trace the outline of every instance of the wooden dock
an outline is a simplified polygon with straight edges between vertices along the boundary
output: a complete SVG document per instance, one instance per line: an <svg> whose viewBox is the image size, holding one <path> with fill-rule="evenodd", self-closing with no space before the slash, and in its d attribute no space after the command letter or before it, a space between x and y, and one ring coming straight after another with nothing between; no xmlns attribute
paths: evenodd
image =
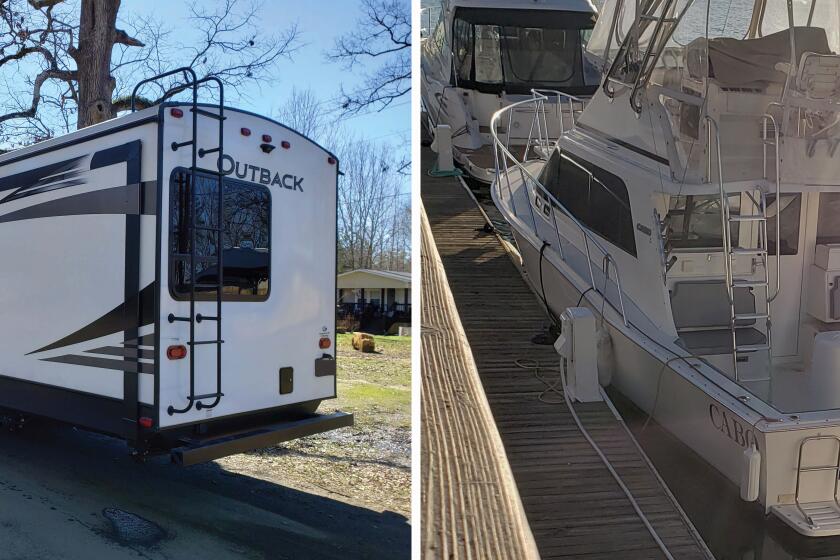
<svg viewBox="0 0 840 560"><path fill-rule="evenodd" d="M432 163L430 150L423 150L421 195L428 221L423 221L422 387L423 547L426 558L528 558L528 537L532 535L541 558L613 558L642 559L666 557L600 458L580 432L562 398L539 398L547 386L532 373L517 366L515 360L537 359L544 368L559 368L559 359L552 346L534 344L531 339L548 327L549 318L497 235L483 231L485 220L473 199L456 178L435 178L425 175ZM582 422L614 467L674 559L711 559L707 548L672 497L605 403L575 404ZM499 436L504 448L494 453L494 442ZM448 296L455 306L441 304ZM523 509L528 527L521 527ZM482 389L486 399L474 394ZM482 387L470 380L477 376Z"/></svg>

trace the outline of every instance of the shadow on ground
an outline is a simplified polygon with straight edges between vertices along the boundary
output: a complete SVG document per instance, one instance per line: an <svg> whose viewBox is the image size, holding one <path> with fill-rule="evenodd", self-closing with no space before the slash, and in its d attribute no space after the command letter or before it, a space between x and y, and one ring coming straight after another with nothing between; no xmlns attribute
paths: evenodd
<svg viewBox="0 0 840 560"><path fill-rule="evenodd" d="M224 470L216 462L186 468L174 466L164 457L151 459L143 465L129 458L124 442L51 422L38 422L17 433L0 432L0 559L127 558L171 559L184 558L408 558L410 551L410 528L406 517L394 513L374 511Z"/></svg>

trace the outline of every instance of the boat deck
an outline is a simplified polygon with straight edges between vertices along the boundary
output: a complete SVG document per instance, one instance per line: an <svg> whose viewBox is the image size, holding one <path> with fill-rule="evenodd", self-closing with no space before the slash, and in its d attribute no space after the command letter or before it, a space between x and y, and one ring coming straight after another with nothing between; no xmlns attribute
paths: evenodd
<svg viewBox="0 0 840 560"><path fill-rule="evenodd" d="M429 223L424 224L422 345L423 550L428 558L527 557L527 532L518 531L517 493L541 558L664 558L665 556L601 460L578 429L562 398L552 395L540 400L547 386L532 373L514 365L517 359L536 359L546 368L559 368L559 359L552 346L534 344L531 339L549 325L548 317L496 234L483 232L484 216L457 178L427 177L434 155L423 148L421 195ZM606 455L675 559L709 559L708 549L605 403L575 404L584 425ZM497 429L504 453L492 454L492 440ZM441 306L441 289L451 296L455 308ZM445 312L447 324L462 327L466 340L454 329L441 329ZM489 421L482 407L488 405L496 426L480 424ZM509 464L515 489L504 479ZM488 555L485 542L501 548ZM481 387L469 377L473 367ZM552 382L550 371L543 374Z"/></svg>
<svg viewBox="0 0 840 560"><path fill-rule="evenodd" d="M491 144L485 144L475 150L462 150L462 153L469 159L472 164L482 168L493 170L495 167L495 155L494 146Z"/></svg>

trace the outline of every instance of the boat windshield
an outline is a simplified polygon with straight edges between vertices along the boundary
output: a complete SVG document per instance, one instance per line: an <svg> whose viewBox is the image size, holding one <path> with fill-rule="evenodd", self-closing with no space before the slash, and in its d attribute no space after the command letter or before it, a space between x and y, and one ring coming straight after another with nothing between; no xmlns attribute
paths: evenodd
<svg viewBox="0 0 840 560"><path fill-rule="evenodd" d="M600 72L585 60L582 54L595 22L595 13L555 11L470 8L460 8L456 13L453 24L453 46L455 81L459 86L488 92L529 93L532 88L545 89L559 89L571 94L586 94L594 92L599 82Z"/></svg>
<svg viewBox="0 0 840 560"><path fill-rule="evenodd" d="M830 50L836 54L840 49L840 16L837 0L794 0L792 6L793 25L797 27L812 27L824 29ZM765 0L757 3L754 18L755 23L750 31L750 38L762 37L786 30L790 27L787 0Z"/></svg>

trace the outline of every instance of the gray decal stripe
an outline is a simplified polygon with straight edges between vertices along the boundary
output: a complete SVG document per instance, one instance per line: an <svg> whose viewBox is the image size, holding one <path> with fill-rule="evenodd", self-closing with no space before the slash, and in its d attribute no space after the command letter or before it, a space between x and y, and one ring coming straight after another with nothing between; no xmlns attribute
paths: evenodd
<svg viewBox="0 0 840 560"><path fill-rule="evenodd" d="M137 184L111 188L73 195L41 203L0 216L0 224L14 221L61 216L108 214L120 215L131 214L137 214L140 210L136 204L141 186ZM145 205L144 213L151 214L154 210L154 205ZM157 187L153 184L146 183L145 188L147 192Z"/></svg>
<svg viewBox="0 0 840 560"><path fill-rule="evenodd" d="M156 285L153 281L140 292L135 294L128 302L124 302L92 322L73 333L59 340L31 352L27 355L71 345L95 339L126 330L130 324L136 328L154 323L154 306ZM139 305L140 311L139 325L137 319L133 314L129 314L128 310L137 308Z"/></svg>
<svg viewBox="0 0 840 560"><path fill-rule="evenodd" d="M75 365L122 371L127 371L135 373L141 373L154 374L154 364L132 361L127 361L75 355L63 355L61 356L40 359L46 361Z"/></svg>
<svg viewBox="0 0 840 560"><path fill-rule="evenodd" d="M37 188L30 188L18 190L4 198L2 202L5 203L16 200L39 194L83 184L87 181L83 179L73 179L57 183L51 183L45 186L41 186Z"/></svg>
<svg viewBox="0 0 840 560"><path fill-rule="evenodd" d="M150 333L142 336L138 338L134 338L124 341L122 345L131 346L150 346L155 347L155 337L154 333Z"/></svg>
<svg viewBox="0 0 840 560"><path fill-rule="evenodd" d="M17 189L16 192L25 190L37 184L45 178L53 176L57 174L73 170L79 167L80 163L86 156L80 156L74 158L46 165L42 167L7 176L0 180L0 191Z"/></svg>
<svg viewBox="0 0 840 560"><path fill-rule="evenodd" d="M134 348L126 348L114 346L107 346L90 350L86 350L85 353L109 355L115 356L144 359L154 359L155 355L154 351Z"/></svg>

